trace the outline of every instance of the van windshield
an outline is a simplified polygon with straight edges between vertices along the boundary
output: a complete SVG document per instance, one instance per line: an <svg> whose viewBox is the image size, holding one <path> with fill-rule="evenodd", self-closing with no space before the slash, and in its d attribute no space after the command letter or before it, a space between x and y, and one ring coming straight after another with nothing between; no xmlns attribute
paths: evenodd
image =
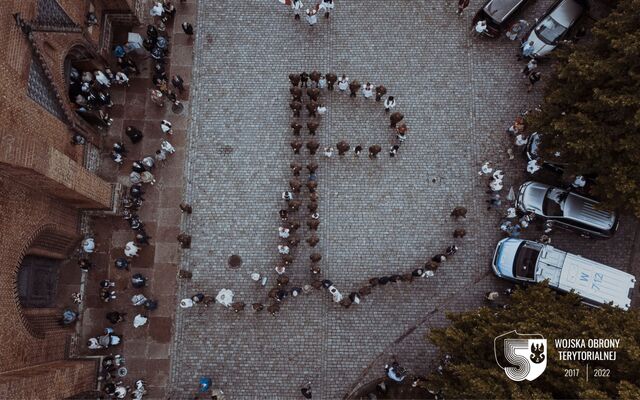
<svg viewBox="0 0 640 400"><path fill-rule="evenodd" d="M525 242L524 242L517 251L514 264L514 277L529 280L534 280L535 269L539 253L540 253L540 248Z"/></svg>

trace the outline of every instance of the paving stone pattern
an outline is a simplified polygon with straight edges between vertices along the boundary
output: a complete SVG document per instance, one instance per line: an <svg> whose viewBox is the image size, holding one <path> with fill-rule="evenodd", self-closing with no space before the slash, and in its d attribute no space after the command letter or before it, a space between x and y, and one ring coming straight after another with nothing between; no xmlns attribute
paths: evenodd
<svg viewBox="0 0 640 400"><path fill-rule="evenodd" d="M393 133L381 103L323 90L321 100L329 107L316 136L324 147L345 139L352 145L379 143L384 147L377 161L351 155L326 159L317 153L321 224L319 230L322 274L347 294L372 276L411 270L453 242L452 230L463 226L469 234L459 242L461 250L441 267L434 278L388 285L345 311L323 290L284 303L278 317L246 310L238 315L220 306L177 310L171 376L172 398L185 398L196 389L199 375L208 375L232 398L280 397L298 398L300 385L312 380L315 398L338 398L382 373L382 365L394 356L415 374L426 374L438 354L423 338L428 329L446 324L444 310L465 310L481 305L483 292L506 286L488 270L498 232L499 213L486 210L486 181L476 173L485 159L496 162L506 173L504 193L524 180L522 156L508 162L505 153L512 140L503 132L517 113L539 102L541 85L528 95L516 57L517 45L503 38L495 41L471 38L470 13L460 18L455 15L456 2L399 1L337 2L335 12L312 28L292 18L289 9L274 2L199 1L191 116L186 172L186 195L195 210L182 224L193 236L192 248L183 254L183 267L193 271L193 280L179 282L178 298L201 292L214 296L222 287L234 290L236 300L266 302L266 290L248 278L251 271L268 275L272 285L276 275L280 193L288 187L290 161L310 159L305 150L295 157L288 144L291 139L288 73L306 70L333 71L364 83L384 84L395 98L410 130L395 160L387 156ZM565 232L554 235L554 242L563 248L628 270L636 227L629 219L622 220L619 234L612 240L595 243ZM295 266L286 270L294 282L309 281L308 247L299 247ZM467 219L455 224L448 215L455 205L464 205L470 210ZM530 21L552 2L544 0L524 10ZM241 269L228 269L226 260L235 253L244 259ZM481 4L476 0L468 10L474 10ZM301 137L310 138L305 128Z"/></svg>

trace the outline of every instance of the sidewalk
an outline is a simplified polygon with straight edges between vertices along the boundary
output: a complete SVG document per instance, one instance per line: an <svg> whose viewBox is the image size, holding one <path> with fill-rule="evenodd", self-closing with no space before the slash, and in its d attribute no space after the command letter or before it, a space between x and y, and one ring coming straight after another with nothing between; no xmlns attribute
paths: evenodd
<svg viewBox="0 0 640 400"><path fill-rule="evenodd" d="M142 248L138 257L132 261L130 271L118 271L114 265L115 258L124 256L124 245L135 237L127 222L119 216L93 219L90 225L98 246L91 260L97 265L89 274L85 289L84 312L81 318L80 339L78 343L80 356L118 354L124 356L128 374L122 381L129 386L137 379L143 379L147 382L148 398L165 398L169 375L170 362L169 355L176 304L176 280L181 251L176 239L180 229L181 213L178 207L182 200L184 180L183 173L189 116L189 89L191 82L193 40L183 33L181 27L183 21L195 22L196 0L189 0L185 3L176 2L177 14L161 35L168 36L170 43L170 53L167 59L167 76L181 75L185 82L185 91L177 96L185 108L179 116L173 113L169 101L161 108L152 103L148 92L153 86L151 79L154 60L147 56L134 58L141 70L139 76L131 76L130 88L112 87L111 93L114 104L110 112L114 120L107 136L98 175L111 182L120 182L127 191L132 162L154 154L160 147L161 140L166 138L176 149L176 153L168 156L163 166L157 164L153 172L158 182L154 185L145 185L144 203L138 213L152 244ZM102 334L105 327L112 326L104 315L110 311L126 312L125 321L114 326L115 333L122 336L122 344L106 350L88 350L85 345L88 338ZM114 280L117 298L107 304L99 298L99 282L104 279ZM111 144L122 140L129 153L121 168L110 159ZM148 299L158 300L158 309L148 312L142 307L132 307L131 296L142 292ZM133 145L123 131L130 125L135 126L145 134L142 142ZM132 287L130 277L138 272L148 278L146 287L140 290ZM139 313L149 317L147 324L137 329L133 328L133 318ZM173 135L165 135L160 128L161 119L168 119L173 125ZM123 42L127 32L116 32L113 43ZM144 36L147 22L133 30Z"/></svg>

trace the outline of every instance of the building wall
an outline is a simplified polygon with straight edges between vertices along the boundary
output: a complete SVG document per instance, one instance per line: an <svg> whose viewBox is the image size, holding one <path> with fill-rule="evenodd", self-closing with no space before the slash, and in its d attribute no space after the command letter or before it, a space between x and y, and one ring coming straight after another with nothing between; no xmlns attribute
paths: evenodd
<svg viewBox="0 0 640 400"><path fill-rule="evenodd" d="M111 204L111 185L83 167L83 147L71 145L72 130L65 119L58 118L27 95L29 72L36 45L46 64L52 82L63 101L68 101L64 73L64 60L71 47L79 43L95 48L96 44L89 41L91 36L81 32L34 32L31 43L16 24L12 14L19 12L25 21L35 20L38 0L1 0L0 5L0 54L4 54L0 59L0 313L3 317L0 321L0 397L15 399L42 398L64 398L95 389L96 363L65 359L70 331L51 325L49 320L41 326L51 327L43 332L35 330L23 313L17 295L17 274L23 257L41 233L51 231L72 243L79 240L79 210L84 209L107 209ZM88 3L83 0L56 0L70 18L83 28ZM133 2L129 0L95 0L97 10L128 10Z"/></svg>

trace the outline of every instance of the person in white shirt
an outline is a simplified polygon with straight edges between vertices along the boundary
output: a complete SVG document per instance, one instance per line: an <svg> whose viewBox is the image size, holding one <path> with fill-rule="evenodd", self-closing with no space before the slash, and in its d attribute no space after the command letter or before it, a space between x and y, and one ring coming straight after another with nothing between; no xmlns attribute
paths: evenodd
<svg viewBox="0 0 640 400"><path fill-rule="evenodd" d="M83 251L87 253L93 253L95 249L95 242L93 238L89 237L89 238L84 239L82 243Z"/></svg>
<svg viewBox="0 0 640 400"><path fill-rule="evenodd" d="M291 7L294 13L294 19L299 20L301 11L304 6L301 0L292 0L291 5Z"/></svg>
<svg viewBox="0 0 640 400"><path fill-rule="evenodd" d="M110 88L111 82L107 76L101 71L100 70L96 70L94 74L95 76L96 81L102 85Z"/></svg>
<svg viewBox="0 0 640 400"><path fill-rule="evenodd" d="M315 25L318 21L317 20L317 10L314 8L310 9L308 9L307 12L306 19L309 25L311 26Z"/></svg>
<svg viewBox="0 0 640 400"><path fill-rule="evenodd" d="M129 86L129 79L127 75L125 73L121 72L117 72L115 76L115 80L117 84Z"/></svg>
<svg viewBox="0 0 640 400"><path fill-rule="evenodd" d="M367 99L372 98L373 94L373 85L370 83L368 82L363 86L362 91L363 96Z"/></svg>
<svg viewBox="0 0 640 400"><path fill-rule="evenodd" d="M318 88L321 89L325 89L327 86L327 81L325 75L321 75L320 79L318 81Z"/></svg>
<svg viewBox="0 0 640 400"><path fill-rule="evenodd" d="M132 241L131 241L126 244L124 251L126 257L134 257L138 256L137 252L141 249Z"/></svg>
<svg viewBox="0 0 640 400"><path fill-rule="evenodd" d="M162 4L163 3L157 2L156 1L150 11L150 15L154 17L162 17L164 13L164 8Z"/></svg>
<svg viewBox="0 0 640 400"><path fill-rule="evenodd" d="M288 228L284 227L279 227L279 237L284 238L288 238L290 234L290 230Z"/></svg>
<svg viewBox="0 0 640 400"><path fill-rule="evenodd" d="M527 139L525 135L521 133L517 134L515 140L515 145L518 146L522 146L526 144L527 143Z"/></svg>
<svg viewBox="0 0 640 400"><path fill-rule="evenodd" d="M348 90L349 86L349 78L344 75L342 75L338 82L338 87L340 91L344 91Z"/></svg>
<svg viewBox="0 0 640 400"><path fill-rule="evenodd" d="M396 103L394 97L395 96L389 96L384 102L385 112L389 112L390 110L391 109L395 107Z"/></svg>
<svg viewBox="0 0 640 400"><path fill-rule="evenodd" d="M330 12L334 7L333 0L321 0L320 4L319 5L319 9L323 11L324 13L325 18L329 18L329 14Z"/></svg>
<svg viewBox="0 0 640 400"><path fill-rule="evenodd" d="M327 110L327 107L325 105L321 104L319 104L316 110L319 115L323 115L326 114Z"/></svg>
<svg viewBox="0 0 640 400"><path fill-rule="evenodd" d="M161 123L161 128L163 132L163 133L171 135L173 134L172 129L172 123L166 120L162 120Z"/></svg>
<svg viewBox="0 0 640 400"><path fill-rule="evenodd" d="M487 24L487 22L483 20L479 21L478 21L474 29L477 34L482 34L488 31Z"/></svg>
<svg viewBox="0 0 640 400"><path fill-rule="evenodd" d="M174 152L176 151L175 149L171 144L171 143L165 140L164 139L161 143L161 150L162 150L170 154L176 153Z"/></svg>

